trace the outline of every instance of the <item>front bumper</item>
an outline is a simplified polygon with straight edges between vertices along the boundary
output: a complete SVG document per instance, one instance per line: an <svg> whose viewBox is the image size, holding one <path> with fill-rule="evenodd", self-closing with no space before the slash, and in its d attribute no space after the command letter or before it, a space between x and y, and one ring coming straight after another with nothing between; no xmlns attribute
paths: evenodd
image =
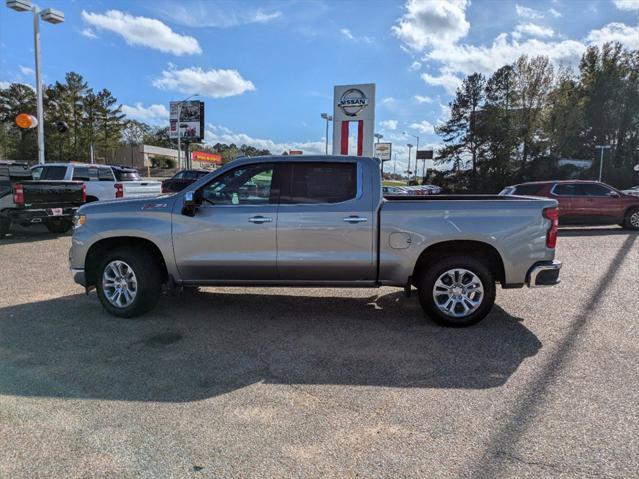
<svg viewBox="0 0 639 479"><path fill-rule="evenodd" d="M560 283L559 275L562 264L560 261L555 260L551 261L546 261L535 263L529 270L526 277L526 283L528 287L552 286Z"/></svg>
<svg viewBox="0 0 639 479"><path fill-rule="evenodd" d="M76 269L70 268L71 273L73 274L73 278L76 283L84 287L86 287L86 280L85 273L84 269Z"/></svg>

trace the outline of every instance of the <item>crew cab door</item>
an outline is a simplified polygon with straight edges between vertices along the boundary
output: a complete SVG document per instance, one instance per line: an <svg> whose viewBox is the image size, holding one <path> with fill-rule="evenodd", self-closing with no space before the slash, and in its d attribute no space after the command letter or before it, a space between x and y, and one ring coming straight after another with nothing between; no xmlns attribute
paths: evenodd
<svg viewBox="0 0 639 479"><path fill-rule="evenodd" d="M276 279L276 250L277 190L273 187L274 163L259 163L240 166L225 173L200 189L202 203L191 217L174 210L173 219L173 241L177 267L183 280L190 280L218 282L233 281L250 282Z"/></svg>
<svg viewBox="0 0 639 479"><path fill-rule="evenodd" d="M375 272L373 250L375 225L370 184L365 188L363 167L358 161L321 162L305 161L285 163L281 181L281 189L277 228L277 267L279 279L287 282L320 281L336 282L371 281L375 279Z"/></svg>

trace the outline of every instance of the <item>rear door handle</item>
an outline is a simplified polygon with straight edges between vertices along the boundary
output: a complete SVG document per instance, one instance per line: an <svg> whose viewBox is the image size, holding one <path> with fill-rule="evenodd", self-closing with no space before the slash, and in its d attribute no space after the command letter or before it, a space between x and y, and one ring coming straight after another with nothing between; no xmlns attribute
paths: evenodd
<svg viewBox="0 0 639 479"><path fill-rule="evenodd" d="M272 218L268 217L259 216L255 216L248 219L248 221L257 224L259 224L272 222Z"/></svg>
<svg viewBox="0 0 639 479"><path fill-rule="evenodd" d="M351 224L366 222L368 218L356 216L350 216L348 217L343 218L343 221L349 223L353 223Z"/></svg>

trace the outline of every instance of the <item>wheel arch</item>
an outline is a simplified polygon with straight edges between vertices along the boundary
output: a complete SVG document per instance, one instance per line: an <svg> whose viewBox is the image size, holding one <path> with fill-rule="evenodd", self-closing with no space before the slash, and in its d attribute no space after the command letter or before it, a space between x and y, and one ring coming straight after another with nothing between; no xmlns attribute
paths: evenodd
<svg viewBox="0 0 639 479"><path fill-rule="evenodd" d="M463 255L468 255L474 257L483 263L489 268L495 279L503 285L506 283L504 262L502 256L495 247L488 243L474 240L451 240L433 244L424 249L418 258L413 271L412 277L414 283L421 273L433 259L444 256Z"/></svg>
<svg viewBox="0 0 639 479"><path fill-rule="evenodd" d="M107 252L120 247L138 248L143 249L151 253L157 260L162 272L163 278L163 282L167 282L169 278L168 271L165 260L160 249L156 244L149 240L144 238L131 236L125 236L123 237L113 237L102 239L92 244L87 253L85 261L85 272L87 285L95 285L97 270L101 259Z"/></svg>

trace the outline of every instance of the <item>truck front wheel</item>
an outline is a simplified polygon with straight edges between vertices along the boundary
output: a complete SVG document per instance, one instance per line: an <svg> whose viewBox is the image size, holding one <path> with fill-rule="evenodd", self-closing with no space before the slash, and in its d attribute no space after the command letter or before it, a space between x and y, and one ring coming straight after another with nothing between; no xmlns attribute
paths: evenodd
<svg viewBox="0 0 639 479"><path fill-rule="evenodd" d="M463 327L475 324L482 320L490 311L495 301L495 280L489 268L480 261L468 256L445 256L436 260L423 269L418 281L418 294L421 305L424 310L433 320L442 325L454 327Z"/></svg>
<svg viewBox="0 0 639 479"><path fill-rule="evenodd" d="M162 273L155 257L143 248L123 247L108 252L101 261L96 274L96 288L98 296L104 308L111 314L119 317L130 318L139 316L151 310L157 303L161 293Z"/></svg>

